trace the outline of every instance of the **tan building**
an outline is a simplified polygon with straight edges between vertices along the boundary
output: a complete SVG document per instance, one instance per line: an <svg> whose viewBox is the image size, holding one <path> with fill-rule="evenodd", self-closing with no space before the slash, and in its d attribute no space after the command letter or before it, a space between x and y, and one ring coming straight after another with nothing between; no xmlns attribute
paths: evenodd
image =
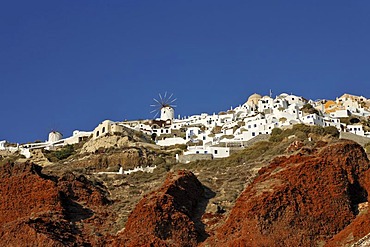
<svg viewBox="0 0 370 247"><path fill-rule="evenodd" d="M108 134L112 134L118 132L123 132L123 126L120 125L114 122L109 120L105 120L96 127L93 132L93 139L100 138L98 137L104 136Z"/></svg>
<svg viewBox="0 0 370 247"><path fill-rule="evenodd" d="M257 107L259 100L263 97L260 95L255 93L251 95L248 99L246 103L249 106L253 109L255 109Z"/></svg>

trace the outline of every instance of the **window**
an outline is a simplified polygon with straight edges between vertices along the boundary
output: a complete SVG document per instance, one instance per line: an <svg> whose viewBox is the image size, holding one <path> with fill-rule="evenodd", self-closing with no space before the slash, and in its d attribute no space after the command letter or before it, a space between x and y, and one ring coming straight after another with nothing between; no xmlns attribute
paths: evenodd
<svg viewBox="0 0 370 247"><path fill-rule="evenodd" d="M199 151L196 151L196 154L199 154Z"/></svg>
<svg viewBox="0 0 370 247"><path fill-rule="evenodd" d="M97 131L96 136L97 138L99 135L99 131Z"/></svg>
<svg viewBox="0 0 370 247"><path fill-rule="evenodd" d="M214 154L218 154L218 150L214 150Z"/></svg>
<svg viewBox="0 0 370 247"><path fill-rule="evenodd" d="M105 127L102 128L102 133L105 133Z"/></svg>
<svg viewBox="0 0 370 247"><path fill-rule="evenodd" d="M252 132L252 136L255 136L255 132Z"/></svg>

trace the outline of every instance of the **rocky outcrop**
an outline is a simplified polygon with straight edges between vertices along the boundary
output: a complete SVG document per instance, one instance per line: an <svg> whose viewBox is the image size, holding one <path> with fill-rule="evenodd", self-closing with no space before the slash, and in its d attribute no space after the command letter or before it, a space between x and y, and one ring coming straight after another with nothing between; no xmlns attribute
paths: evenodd
<svg viewBox="0 0 370 247"><path fill-rule="evenodd" d="M109 214L105 209L109 203L104 194L104 191L95 186L83 176L75 176L72 172L60 178L48 176L41 172L41 167L34 164L25 163L23 164L7 164L0 167L0 246L64 246L87 245L103 243L103 239L99 238L99 234L106 227L103 222L103 218L108 218Z"/></svg>
<svg viewBox="0 0 370 247"><path fill-rule="evenodd" d="M204 191L201 184L192 172L180 171L177 173L170 173L167 178L164 184L160 189L145 196L138 204L129 217L125 228L115 241L110 244L114 246L197 246L198 242L202 241L205 236L204 229L197 215L199 208L199 203L203 198Z"/></svg>
<svg viewBox="0 0 370 247"><path fill-rule="evenodd" d="M359 212L357 216L348 226L346 226L343 230L337 234L328 242L326 246L330 247L343 246L370 246L370 212L369 208L370 194L370 170L368 170L363 177L364 186L368 195L367 201L359 204L355 209Z"/></svg>
<svg viewBox="0 0 370 247"><path fill-rule="evenodd" d="M182 170L177 172L169 173L163 185L158 189L166 171L145 181L138 173L134 176L119 176L117 181L103 180L109 188L112 202L107 199L107 191L97 178L92 182L84 176L69 172L55 172L59 177L46 175L40 166L28 163L20 164L8 164L0 166L0 246L211 246L366 246L370 241L370 215L369 211L370 179L370 165L365 152L360 145L350 141L318 141L314 147L295 142L287 150L287 145L280 149L293 155L278 157L262 166L235 166L238 172L230 174L230 167L221 167L218 171L211 170L201 175L218 182L221 172L225 178L246 177L249 170L262 167L253 182L243 180L240 184L249 183L237 200L231 212L226 210L219 204L215 204L211 211L207 201L213 199L215 188L209 189L201 184L192 172ZM131 201L126 199L131 195L136 196L130 207L124 207ZM226 160L218 160L216 164L221 166ZM235 191L234 186L226 192ZM57 165L54 169L64 169ZM125 228L118 232L125 223ZM141 182L147 186L140 187ZM131 209L139 201L134 210ZM242 191L242 186L237 190ZM143 197L149 191L153 191Z"/></svg>
<svg viewBox="0 0 370 247"><path fill-rule="evenodd" d="M123 127L124 131L121 133L113 134L109 134L95 139L91 139L84 144L80 152L83 153L95 152L102 148L106 149L111 147L122 148L120 147L136 146L136 143L145 144L149 145L154 148L158 148L153 144L150 145L151 142L150 137L144 134L125 127Z"/></svg>
<svg viewBox="0 0 370 247"><path fill-rule="evenodd" d="M321 246L331 238L351 223L360 225L368 221L359 216L359 206L366 202L370 189L369 177L367 172L370 166L366 154L360 145L349 141L345 141L332 144L319 149L305 150L306 156L301 153L287 157L275 158L269 166L260 170L259 175L245 190L238 199L226 223L219 228L214 235L206 241L205 246ZM368 234L369 228L364 231L352 234L352 242L356 241Z"/></svg>

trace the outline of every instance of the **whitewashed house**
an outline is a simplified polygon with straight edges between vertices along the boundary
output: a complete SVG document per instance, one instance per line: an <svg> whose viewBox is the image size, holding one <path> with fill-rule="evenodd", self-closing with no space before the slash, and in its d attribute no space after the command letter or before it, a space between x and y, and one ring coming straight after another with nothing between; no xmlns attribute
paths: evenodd
<svg viewBox="0 0 370 247"><path fill-rule="evenodd" d="M341 130L341 124L339 119L327 117L324 117L324 127L332 126L336 127L340 132Z"/></svg>
<svg viewBox="0 0 370 247"><path fill-rule="evenodd" d="M119 132L123 132L123 126L118 123L114 122L110 120L105 120L97 126L93 131L93 139L95 139L104 136L108 134L112 134L116 132L121 133Z"/></svg>
<svg viewBox="0 0 370 247"><path fill-rule="evenodd" d="M338 110L331 112L330 113L330 117L333 118L343 118L348 117L352 115L350 111L347 109L343 110Z"/></svg>
<svg viewBox="0 0 370 247"><path fill-rule="evenodd" d="M355 124L353 125L347 125L346 127L347 131L357 135L364 136L365 136L365 131L364 133L363 126L360 124Z"/></svg>
<svg viewBox="0 0 370 247"><path fill-rule="evenodd" d="M274 99L268 96L263 96L258 102L258 111L261 112L267 113L271 113L274 105Z"/></svg>
<svg viewBox="0 0 370 247"><path fill-rule="evenodd" d="M302 123L309 125L315 125L323 127L325 126L324 117L318 115L314 113L315 114L310 114L305 116L301 118Z"/></svg>

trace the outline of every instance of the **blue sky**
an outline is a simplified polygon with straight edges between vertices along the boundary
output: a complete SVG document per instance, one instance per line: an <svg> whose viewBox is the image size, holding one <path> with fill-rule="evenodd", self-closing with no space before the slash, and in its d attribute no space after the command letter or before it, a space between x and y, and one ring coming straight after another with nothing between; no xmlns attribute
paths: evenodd
<svg viewBox="0 0 370 247"><path fill-rule="evenodd" d="M0 96L1 102L0 139L21 143L47 139L48 132L54 128L69 137L74 129L91 130L103 120L143 119L152 118L150 105L158 93L171 92L177 97L176 115L189 115L204 112L213 113L244 103L251 93L268 94L270 88L275 93L287 92L314 99L323 98L335 98L345 92L370 97L369 83L370 79L370 0L344 1L340 0L280 1L273 0L243 1L170 0L152 1L137 0L21 1L14 0L0 2Z"/></svg>

